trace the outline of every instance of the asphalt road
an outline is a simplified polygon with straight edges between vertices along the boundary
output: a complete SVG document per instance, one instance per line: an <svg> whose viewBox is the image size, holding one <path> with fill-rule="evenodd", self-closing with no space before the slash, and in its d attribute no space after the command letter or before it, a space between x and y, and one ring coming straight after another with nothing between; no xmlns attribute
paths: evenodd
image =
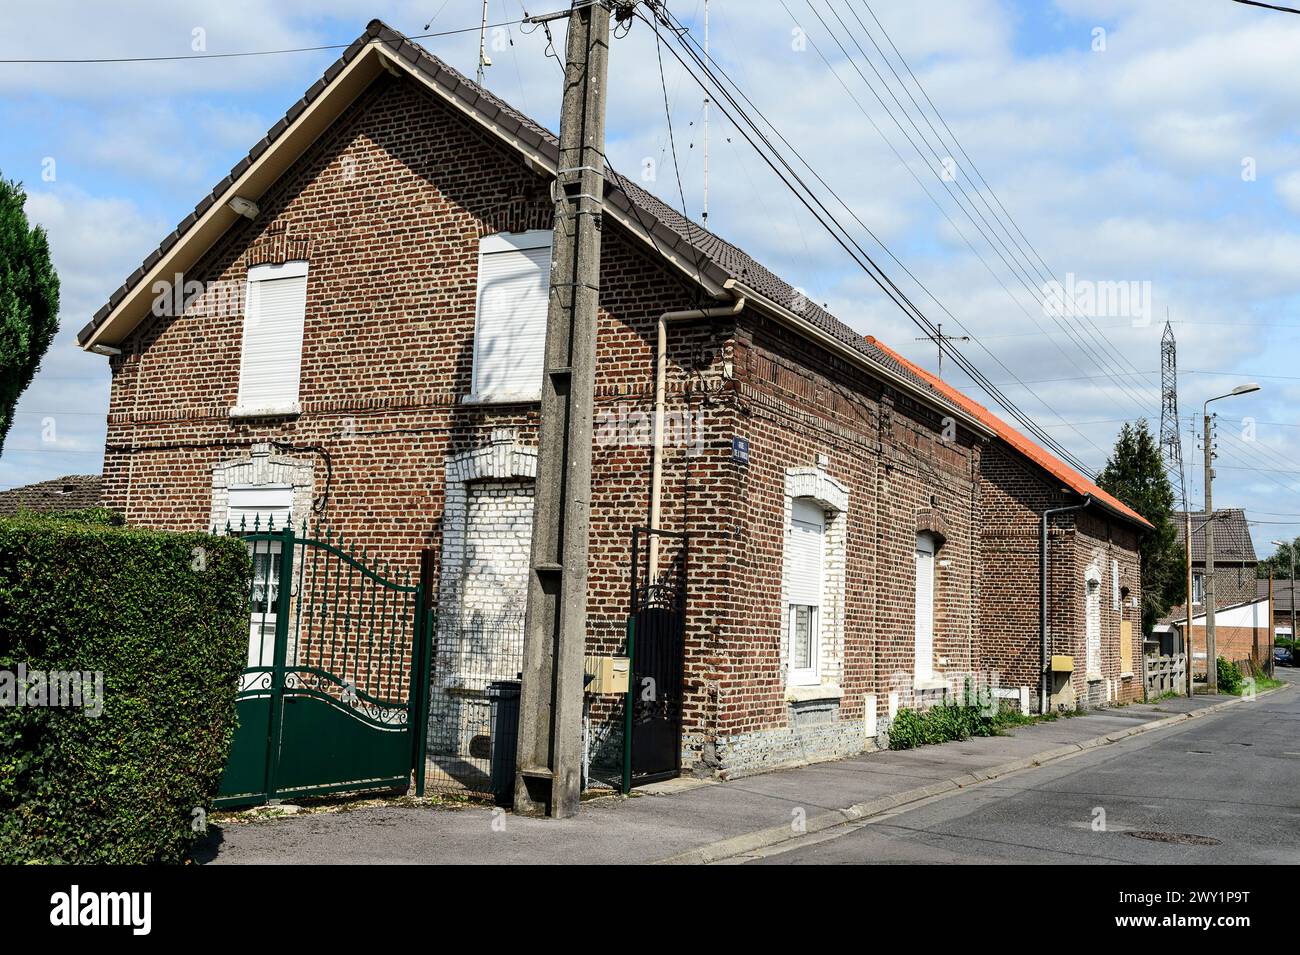
<svg viewBox="0 0 1300 955"><path fill-rule="evenodd" d="M782 845L740 861L755 864L969 863L1142 864L1300 864L1300 687L1295 686L1170 730L1148 734L883 816ZM1300 672L1279 669L1279 676L1300 684Z"/></svg>

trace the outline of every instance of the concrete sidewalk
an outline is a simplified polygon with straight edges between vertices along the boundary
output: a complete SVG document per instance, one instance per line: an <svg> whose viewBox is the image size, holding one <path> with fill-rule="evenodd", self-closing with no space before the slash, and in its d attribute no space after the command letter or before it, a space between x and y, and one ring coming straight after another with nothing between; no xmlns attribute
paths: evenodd
<svg viewBox="0 0 1300 955"><path fill-rule="evenodd" d="M641 791L630 798L608 797L585 802L578 818L560 821L522 818L480 806L385 805L330 812L315 812L248 822L227 822L196 849L196 860L220 863L578 863L711 862L798 836L797 822L813 832L1145 732L1169 727L1229 706L1250 704L1233 697L1196 696L1128 706L1019 728L1006 735L898 752L880 752L720 783L682 779Z"/></svg>

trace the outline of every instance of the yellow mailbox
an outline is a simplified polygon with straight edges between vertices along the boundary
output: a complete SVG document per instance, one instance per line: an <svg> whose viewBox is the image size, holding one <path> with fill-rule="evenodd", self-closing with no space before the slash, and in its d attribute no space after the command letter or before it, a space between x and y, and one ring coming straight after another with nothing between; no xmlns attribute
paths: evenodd
<svg viewBox="0 0 1300 955"><path fill-rule="evenodd" d="M591 678L586 685L586 692L599 695L622 694L627 692L629 684L630 662L627 656L597 655L585 656L585 671Z"/></svg>

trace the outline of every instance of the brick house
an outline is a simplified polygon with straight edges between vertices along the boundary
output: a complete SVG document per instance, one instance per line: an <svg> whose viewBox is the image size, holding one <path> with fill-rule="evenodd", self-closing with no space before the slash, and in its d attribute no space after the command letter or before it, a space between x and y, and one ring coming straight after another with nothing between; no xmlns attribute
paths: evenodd
<svg viewBox="0 0 1300 955"><path fill-rule="evenodd" d="M193 531L252 513L329 527L393 566L411 568L421 546L437 550L438 622L461 641L433 662L433 697L443 705L429 751L471 759L484 722L483 685L518 671L536 463L536 427L557 145L553 135L377 20L139 268L79 334L82 347L112 356L103 500L133 523ZM681 744L684 769L733 776L869 748L897 707L940 697L992 665L1036 685L1023 626L1037 607L1034 506L1099 492L1060 474L1064 465L1009 439L991 415L874 341L858 335L755 261L610 169L603 226L589 581L589 649L596 654L623 650L633 529L648 523L658 340L666 340L661 528L689 534ZM1088 572L1110 579L1104 555L1121 562L1126 586L1136 587L1135 518L1114 501L1053 529L1073 542L1053 559L1055 640L1073 647L1084 626L1081 593ZM595 766L617 759L622 698L591 700L589 751ZM1101 674L1119 689L1081 699L1128 698L1110 613L1103 613ZM1015 549L1015 585L1002 565L990 586L990 502ZM989 620L1012 643L992 651L983 645ZM990 489L1008 473L1024 486Z"/></svg>
<svg viewBox="0 0 1300 955"><path fill-rule="evenodd" d="M980 574L978 629L980 635L978 665L983 673L997 673L1003 685L1038 687L1040 668L1039 538L1044 510L1080 506L1082 510L1051 516L1048 536L1046 657L1069 657L1072 667L1055 671L1058 684L1053 690L1058 704L1091 706L1142 699L1141 572L1138 538L1150 525L1144 518L985 408L918 367L910 367L996 433L981 454L979 526Z"/></svg>
<svg viewBox="0 0 1300 955"><path fill-rule="evenodd" d="M1215 519L1215 557L1213 569L1216 603L1216 632L1220 626L1217 616L1218 611L1250 605L1258 599L1256 571L1258 562L1250 535L1249 523L1242 508L1216 509ZM1194 665L1198 672L1204 672L1206 662L1204 624L1207 567L1206 562L1205 533L1209 515L1203 511L1190 513L1191 528L1192 600L1193 622L1192 634ZM1177 605L1169 610L1156 627L1164 651L1182 652L1185 645L1184 634L1188 614L1186 605ZM1174 516L1179 549L1186 548L1186 514L1180 512ZM1236 659L1246 659L1248 655Z"/></svg>
<svg viewBox="0 0 1300 955"><path fill-rule="evenodd" d="M1217 606L1235 605L1254 600L1257 596L1256 571L1258 560L1253 547L1249 525L1244 510L1239 508L1216 509L1214 534L1215 556L1213 570ZM1204 511L1191 513L1192 537L1191 555L1192 571L1192 601L1194 610L1203 610L1206 591L1206 528L1208 516ZM1185 515L1180 512L1174 516L1180 549L1185 547L1186 525ZM1171 608L1168 617L1186 618L1186 606Z"/></svg>

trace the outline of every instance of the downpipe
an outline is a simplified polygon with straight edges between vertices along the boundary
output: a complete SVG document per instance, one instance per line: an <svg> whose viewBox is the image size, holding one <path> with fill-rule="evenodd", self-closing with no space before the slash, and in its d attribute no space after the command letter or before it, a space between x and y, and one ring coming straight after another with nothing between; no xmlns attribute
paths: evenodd
<svg viewBox="0 0 1300 955"><path fill-rule="evenodd" d="M670 322L698 319L722 318L736 315L743 310L747 298L738 295L731 304L723 306L667 311L660 315L657 324L651 491L649 525L652 530L659 528L662 503L662 477L664 420L666 397L667 327ZM648 573L647 581L652 584L656 581L659 552L659 537L652 532L649 536Z"/></svg>
<svg viewBox="0 0 1300 955"><path fill-rule="evenodd" d="M1093 496L1088 494L1082 504L1046 509L1042 513L1040 523L1039 558L1039 574L1040 618L1039 622L1040 654L1040 715L1047 714L1048 690L1047 614L1047 575L1049 519L1053 516L1066 513L1080 512L1088 508L1093 502Z"/></svg>

